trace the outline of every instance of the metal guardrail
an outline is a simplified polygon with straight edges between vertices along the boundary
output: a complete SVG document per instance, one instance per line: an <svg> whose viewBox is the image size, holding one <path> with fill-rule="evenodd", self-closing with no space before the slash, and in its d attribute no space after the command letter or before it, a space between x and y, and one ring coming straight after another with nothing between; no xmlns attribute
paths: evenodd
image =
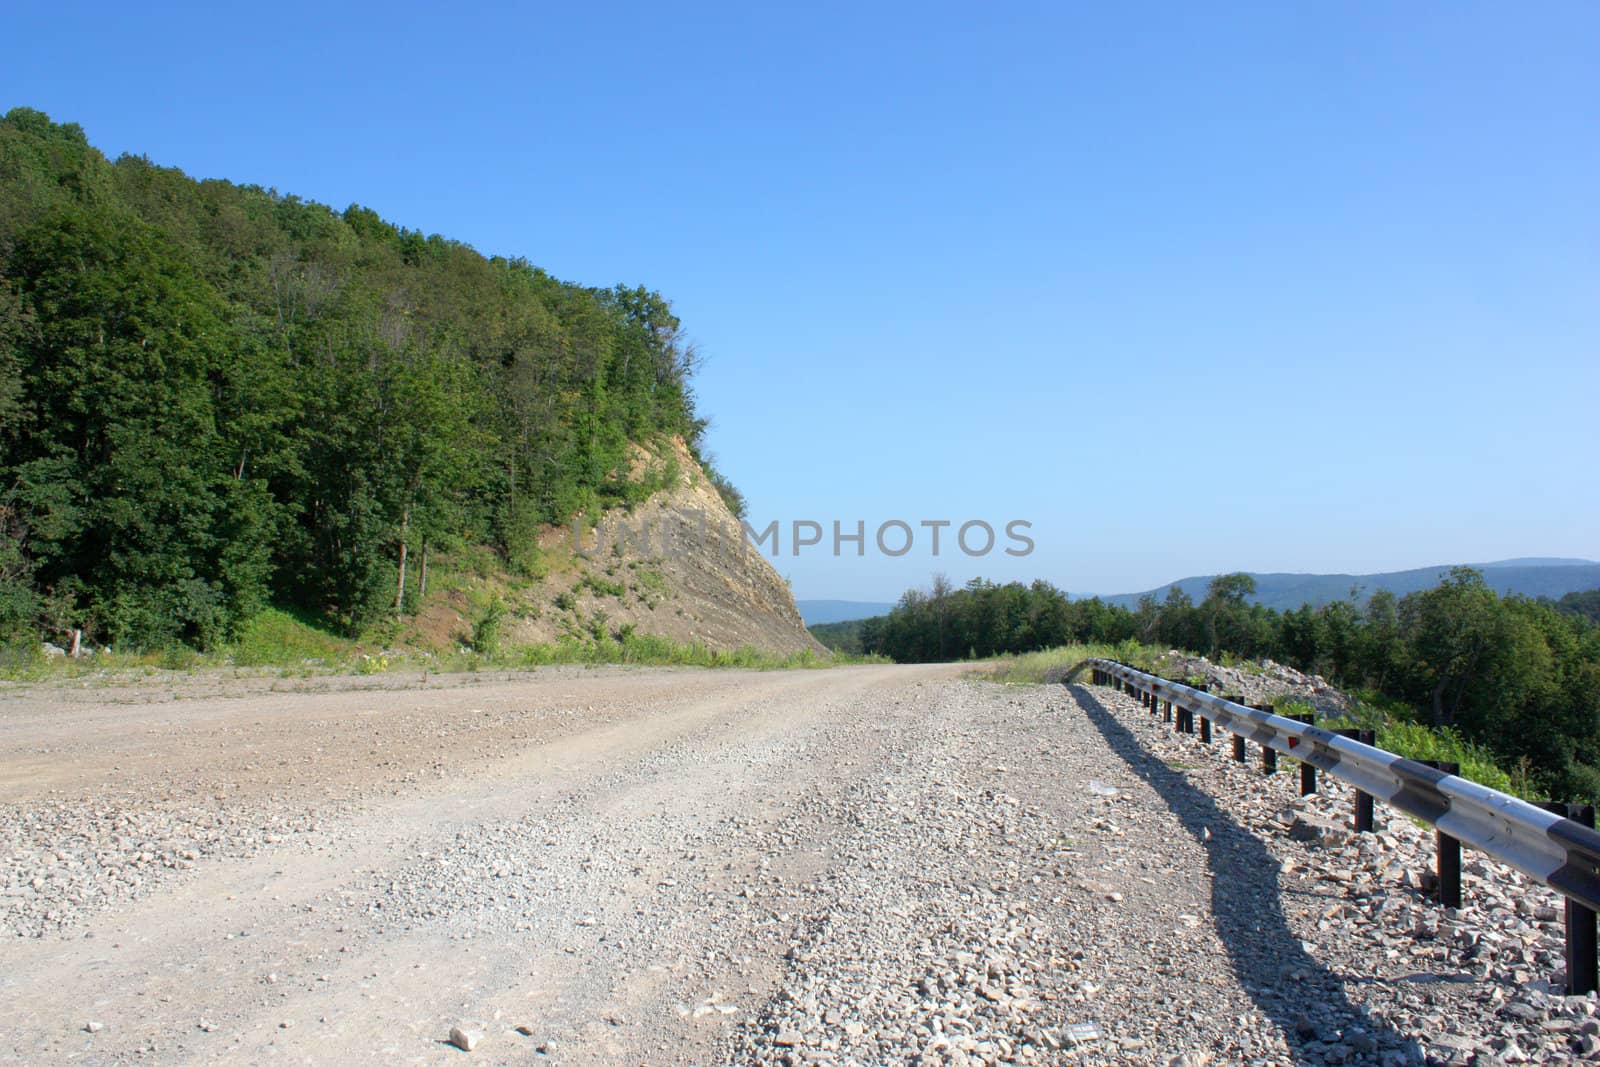
<svg viewBox="0 0 1600 1067"><path fill-rule="evenodd" d="M1302 761L1302 793L1314 791L1317 771L1334 775L1357 788L1356 831L1371 830L1371 797L1436 827L1439 839L1440 903L1460 907L1460 844L1475 848L1562 894L1567 900L1567 983L1569 994L1596 990L1596 915L1600 903L1600 835L1592 826L1592 808L1585 812L1591 826L1458 776L1451 765L1431 765L1399 756L1306 721L1275 715L1265 708L1251 707L1108 660L1091 658L1071 668L1066 683L1088 668L1098 684L1113 684L1142 699L1153 713L1165 701L1165 715L1181 732L1194 732L1193 716L1201 715L1201 740L1210 741L1212 723L1234 734L1233 758L1243 760L1245 740L1262 746L1264 769L1275 770L1277 752Z"/></svg>

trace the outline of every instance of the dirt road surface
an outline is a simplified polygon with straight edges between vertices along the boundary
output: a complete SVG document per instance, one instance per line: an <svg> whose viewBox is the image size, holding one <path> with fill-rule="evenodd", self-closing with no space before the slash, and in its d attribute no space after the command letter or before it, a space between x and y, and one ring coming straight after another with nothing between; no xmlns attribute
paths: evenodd
<svg viewBox="0 0 1600 1067"><path fill-rule="evenodd" d="M1351 882L1328 880L1298 842L1285 862L1240 821L1239 797L1272 812L1282 785L1202 756L1151 756L1174 742L1124 697L1081 687L998 686L956 666L874 666L785 672L562 668L522 674L284 680L205 677L0 690L0 1063L613 1064L758 1063L1421 1063L1422 1050L1360 1002L1395 988L1394 1019L1413 1019L1409 986L1351 974L1367 960L1413 969L1410 941L1325 933Z"/></svg>

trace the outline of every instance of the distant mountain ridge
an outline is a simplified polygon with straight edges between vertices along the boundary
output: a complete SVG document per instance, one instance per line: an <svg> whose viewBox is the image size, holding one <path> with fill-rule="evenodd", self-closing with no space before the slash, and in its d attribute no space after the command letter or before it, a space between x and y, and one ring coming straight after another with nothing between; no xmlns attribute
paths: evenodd
<svg viewBox="0 0 1600 1067"><path fill-rule="evenodd" d="M796 600L796 605L806 626L828 623L859 620L887 614L895 605L891 602L863 602L840 600Z"/></svg>
<svg viewBox="0 0 1600 1067"><path fill-rule="evenodd" d="M1400 571L1360 574L1249 573L1257 582L1257 593L1251 600L1277 610L1291 610L1306 604L1317 606L1352 597L1352 588L1356 589L1355 600L1362 604L1375 590L1386 589L1399 596L1433 587L1456 565L1444 565ZM1556 599L1568 593L1600 588L1600 561L1564 558L1527 557L1467 565L1482 571L1487 584L1501 594L1516 593L1532 597L1544 596ZM1163 601L1174 584L1197 602L1203 599L1213 575L1187 577L1147 591L1101 597L1107 603L1132 608L1147 594Z"/></svg>

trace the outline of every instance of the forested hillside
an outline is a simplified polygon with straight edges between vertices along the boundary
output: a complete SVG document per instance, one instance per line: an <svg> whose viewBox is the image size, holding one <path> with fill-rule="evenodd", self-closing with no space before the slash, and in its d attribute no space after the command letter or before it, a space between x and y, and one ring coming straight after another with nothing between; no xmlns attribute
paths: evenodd
<svg viewBox="0 0 1600 1067"><path fill-rule="evenodd" d="M1413 708L1417 719L1486 746L1512 766L1520 762L1553 796L1600 798L1600 627L1581 614L1594 598L1574 597L1560 605L1496 593L1479 571L1459 567L1435 587L1400 597L1379 589L1361 608L1345 600L1283 612L1247 602L1255 583L1248 574L1218 575L1198 602L1175 585L1163 601L1147 594L1133 611L1094 599L1074 600L1047 583L997 585L977 579L960 589L937 579L931 591L910 590L888 616L854 624L854 631L814 634L861 652L920 662L1025 652L1078 643L1116 644L1131 641L1222 656L1266 657L1318 674L1347 689L1364 689Z"/></svg>
<svg viewBox="0 0 1600 1067"><path fill-rule="evenodd" d="M1361 607L1372 594L1385 590L1398 598L1436 586L1450 574L1455 564L1399 571L1358 574L1250 573L1256 587L1249 600L1284 612L1308 604L1316 608L1341 600L1351 600ZM1482 572L1484 581L1500 595L1517 594L1532 597L1558 598L1570 592L1583 591L1600 586L1600 564L1577 559L1525 558L1478 564L1464 564ZM1184 578L1150 591L1102 597L1107 603L1134 609L1142 596L1162 596L1174 585L1192 598L1201 599L1214 575Z"/></svg>
<svg viewBox="0 0 1600 1067"><path fill-rule="evenodd" d="M352 633L416 599L427 554L468 542L495 547L512 569L536 564L536 525L648 495L653 473L631 469L637 444L678 435L698 459L702 429L689 386L696 358L666 300L645 288L593 289L559 281L521 259L487 258L455 240L398 228L358 205L342 211L259 187L196 179L136 156L107 161L75 126L20 108L0 119L0 633L59 633L79 627L97 641L136 647L220 644L264 604L287 603ZM708 468L712 483L738 511L738 496Z"/></svg>

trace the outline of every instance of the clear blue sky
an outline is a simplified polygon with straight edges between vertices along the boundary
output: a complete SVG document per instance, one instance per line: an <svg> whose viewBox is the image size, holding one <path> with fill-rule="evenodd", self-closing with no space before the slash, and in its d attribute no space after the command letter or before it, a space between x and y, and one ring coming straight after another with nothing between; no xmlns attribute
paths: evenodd
<svg viewBox="0 0 1600 1067"><path fill-rule="evenodd" d="M1121 592L1222 569L1362 571L1521 555L1600 556L1596 410L1600 384L1600 6L1586 1L1495 3L888 5L250 5L11 5L0 108L26 104L81 125L106 153L137 152L197 176L256 183L340 206L361 201L397 223L531 261L584 284L644 283L667 294L709 360L697 386L714 452L765 520L1030 519L1037 547L1032 557L840 559L815 551L777 561L801 598L890 599L939 568L953 577L1045 577L1072 591Z"/></svg>

